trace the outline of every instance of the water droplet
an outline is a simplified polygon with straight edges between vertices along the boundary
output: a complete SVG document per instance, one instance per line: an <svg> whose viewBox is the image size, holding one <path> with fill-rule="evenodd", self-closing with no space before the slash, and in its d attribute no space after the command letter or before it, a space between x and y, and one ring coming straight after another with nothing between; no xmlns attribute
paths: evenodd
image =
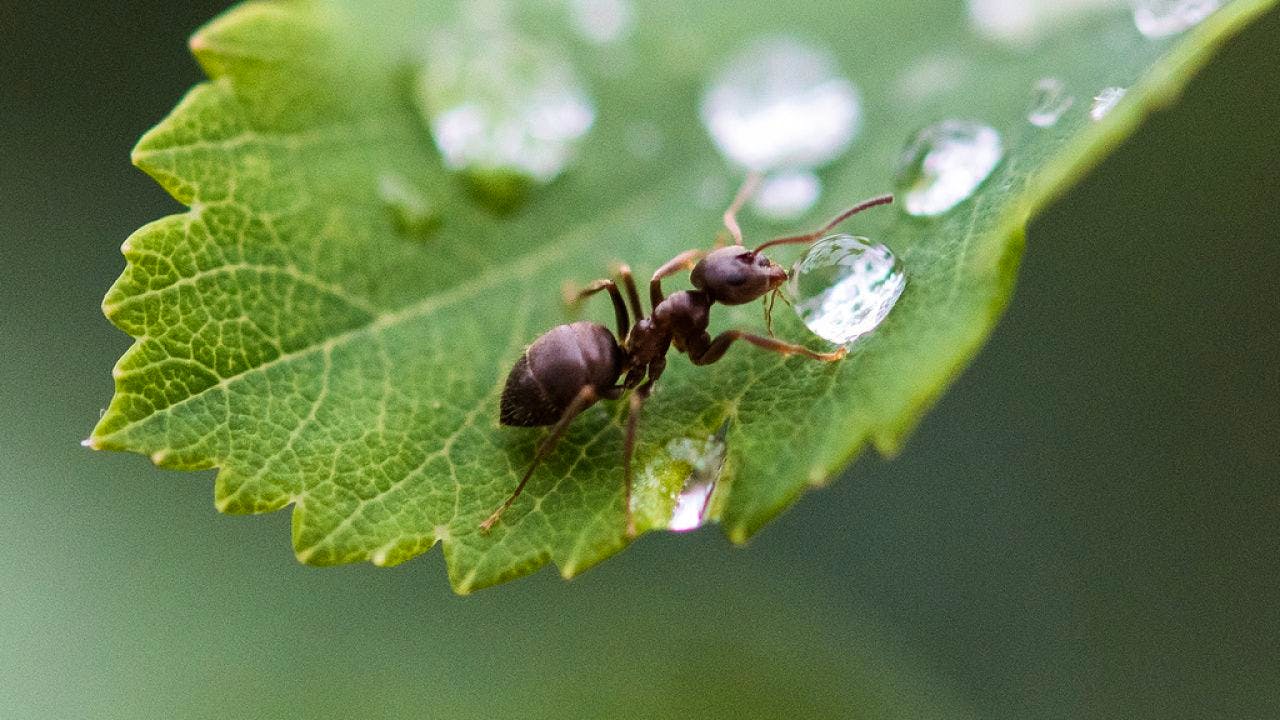
<svg viewBox="0 0 1280 720"><path fill-rule="evenodd" d="M1027 116L1029 122L1037 127L1046 128L1054 126L1065 113L1074 104L1074 98L1066 94L1064 82L1056 78L1048 77L1038 80L1033 89L1032 103Z"/></svg>
<svg viewBox="0 0 1280 720"><path fill-rule="evenodd" d="M1033 45L1048 33L1060 30L1072 22L1087 15L1121 5L1129 0L968 0L968 12L971 24L978 33L987 39L1009 45L1026 47Z"/></svg>
<svg viewBox="0 0 1280 720"><path fill-rule="evenodd" d="M835 61L828 54L789 38L760 40L733 57L704 92L700 107L701 119L721 152L731 161L747 169L762 171L783 168L814 168L830 162L846 150L860 127L861 113L859 94L852 83L839 75Z"/></svg>
<svg viewBox="0 0 1280 720"><path fill-rule="evenodd" d="M708 518L711 498L719 480L725 457L725 440L728 424L726 423L716 434L703 440L681 438L670 441L666 447L668 455L675 460L686 462L691 466L691 471L675 500L667 526L670 531L683 532L700 528Z"/></svg>
<svg viewBox="0 0 1280 720"><path fill-rule="evenodd" d="M953 90L960 85L971 70L968 58L952 53L943 53L917 58L894 80L894 94L910 103L917 104L937 95Z"/></svg>
<svg viewBox="0 0 1280 720"><path fill-rule="evenodd" d="M394 224L399 232L414 239L423 239L436 229L442 220L438 207L416 188L410 180L396 172L387 172L380 175L378 181L378 196L391 214Z"/></svg>
<svg viewBox="0 0 1280 720"><path fill-rule="evenodd" d="M464 173L482 193L501 205L518 201L532 183L547 183L562 172L595 119L595 107L571 65L550 48L532 45L498 28L489 28L485 37L464 28L436 35L429 46L429 56L419 72L416 97L447 167Z"/></svg>
<svg viewBox="0 0 1280 720"><path fill-rule="evenodd" d="M1126 92L1125 88L1117 87L1109 87L1102 90L1094 99L1090 111L1090 117L1095 121L1102 119L1122 99Z"/></svg>
<svg viewBox="0 0 1280 720"><path fill-rule="evenodd" d="M898 258L886 247L862 237L840 234L827 237L813 244L795 264L785 287L786 294L798 316L811 331L832 343L845 344L871 332L884 320L905 289L906 277Z"/></svg>
<svg viewBox="0 0 1280 720"><path fill-rule="evenodd" d="M1161 38L1181 33L1197 25L1222 6L1220 0L1135 0L1133 11L1134 21L1139 31L1148 38Z"/></svg>
<svg viewBox="0 0 1280 720"><path fill-rule="evenodd" d="M807 170L788 170L766 176L752 200L752 207L755 212L771 220L786 220L795 219L811 209L821 195L822 188L820 179L812 172Z"/></svg>
<svg viewBox="0 0 1280 720"><path fill-rule="evenodd" d="M632 24L633 12L629 0L570 0L572 14L575 27L582 36L590 42L603 45L616 41L626 34Z"/></svg>
<svg viewBox="0 0 1280 720"><path fill-rule="evenodd" d="M1003 152L1000 135L991 127L972 121L946 120L927 127L917 133L908 145L899 162L896 181L899 200L907 213L917 216L935 216L944 213L970 197L1000 162Z"/></svg>

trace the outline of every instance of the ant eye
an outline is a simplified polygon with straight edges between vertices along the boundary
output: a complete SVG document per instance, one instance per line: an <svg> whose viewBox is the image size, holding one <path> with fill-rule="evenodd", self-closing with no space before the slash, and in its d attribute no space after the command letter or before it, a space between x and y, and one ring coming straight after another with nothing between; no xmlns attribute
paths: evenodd
<svg viewBox="0 0 1280 720"><path fill-rule="evenodd" d="M734 274L726 278L725 282L731 286L740 286L746 282L746 276L741 274Z"/></svg>

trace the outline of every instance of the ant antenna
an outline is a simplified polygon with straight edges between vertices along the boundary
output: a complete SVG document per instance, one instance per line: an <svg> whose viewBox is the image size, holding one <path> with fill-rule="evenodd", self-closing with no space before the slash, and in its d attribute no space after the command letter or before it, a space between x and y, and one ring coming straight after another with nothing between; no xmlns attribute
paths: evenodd
<svg viewBox="0 0 1280 720"><path fill-rule="evenodd" d="M757 188L761 179L760 172L752 171L747 176L730 205L723 215L724 224L734 240L736 245L744 245L741 229L736 219L737 213Z"/></svg>
<svg viewBox="0 0 1280 720"><path fill-rule="evenodd" d="M818 239L824 234L852 216L871 208L881 205L892 203L895 198L892 194L872 198L864 201L843 212L821 228L811 233L795 236L784 237L771 240L753 249L752 254L758 253L764 249L773 246L786 244L809 243Z"/></svg>

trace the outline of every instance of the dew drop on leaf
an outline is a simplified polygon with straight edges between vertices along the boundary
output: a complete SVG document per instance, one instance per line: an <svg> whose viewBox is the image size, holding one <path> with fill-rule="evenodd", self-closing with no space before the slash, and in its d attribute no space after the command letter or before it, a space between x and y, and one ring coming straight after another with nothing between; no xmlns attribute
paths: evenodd
<svg viewBox="0 0 1280 720"><path fill-rule="evenodd" d="M689 463L692 470L675 499L667 526L672 532L687 532L701 527L708 519L712 495L717 486L724 462L726 448L725 439L727 424L713 436L700 440L681 438L671 440L665 448L672 459Z"/></svg>
<svg viewBox="0 0 1280 720"><path fill-rule="evenodd" d="M1099 92L1098 96L1095 96L1089 113L1092 120L1096 121L1100 120L1122 99L1125 94L1126 90L1120 87L1108 87Z"/></svg>
<svg viewBox="0 0 1280 720"><path fill-rule="evenodd" d="M1067 94L1063 81L1057 78L1047 77L1037 81L1033 88L1031 105L1027 117L1029 122L1037 127L1046 128L1053 127L1065 113L1074 104L1074 98Z"/></svg>
<svg viewBox="0 0 1280 720"><path fill-rule="evenodd" d="M757 214L772 220L788 220L797 218L811 209L821 195L822 187L820 179L811 170L785 170L765 176L752 201L752 208Z"/></svg>
<svg viewBox="0 0 1280 720"><path fill-rule="evenodd" d="M972 121L946 120L924 128L914 136L900 158L896 175L896 188L900 203L907 213L916 216L935 216L944 213L970 197L1000 162L1003 155L1002 141L998 132L989 126Z"/></svg>
<svg viewBox="0 0 1280 720"><path fill-rule="evenodd" d="M1197 25L1218 9L1221 4L1220 0L1135 0L1133 12L1134 21L1139 31L1148 38L1162 38L1183 32Z"/></svg>
<svg viewBox="0 0 1280 720"><path fill-rule="evenodd" d="M846 150L861 127L861 100L853 83L839 75L835 60L829 54L792 39L779 38L757 41L731 59L706 88L700 103L701 120L721 152L733 163L747 169L765 171L783 168L815 168L832 161Z"/></svg>
<svg viewBox="0 0 1280 720"><path fill-rule="evenodd" d="M633 11L629 0L569 0L574 25L579 34L589 42L600 45L609 44L622 38L629 30L632 23Z"/></svg>
<svg viewBox="0 0 1280 720"><path fill-rule="evenodd" d="M794 265L785 288L787 297L801 321L815 334L832 343L847 344L875 330L890 312L905 289L906 279L902 265L891 249L862 237L838 233L814 243Z"/></svg>
<svg viewBox="0 0 1280 720"><path fill-rule="evenodd" d="M436 34L428 45L428 53L417 77L416 99L447 167L463 173L479 191L501 204L515 203L532 184L549 182L563 171L595 120L595 106L571 64L550 47L537 46L499 27L479 32L465 26Z"/></svg>
<svg viewBox="0 0 1280 720"><path fill-rule="evenodd" d="M411 239L422 240L431 234L440 224L442 219L438 205L434 203L407 178L396 172L385 172L378 177L378 196L389 212L397 231Z"/></svg>

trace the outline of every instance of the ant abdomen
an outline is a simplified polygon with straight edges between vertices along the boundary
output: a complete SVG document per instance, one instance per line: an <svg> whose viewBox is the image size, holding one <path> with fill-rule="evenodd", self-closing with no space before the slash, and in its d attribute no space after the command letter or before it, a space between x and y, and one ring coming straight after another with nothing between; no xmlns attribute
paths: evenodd
<svg viewBox="0 0 1280 720"><path fill-rule="evenodd" d="M543 426L556 424L584 388L590 388L602 394L615 385L622 371L623 353L611 331L598 324L586 321L557 326L545 333L526 349L509 374L501 397L500 423L511 426Z"/></svg>

